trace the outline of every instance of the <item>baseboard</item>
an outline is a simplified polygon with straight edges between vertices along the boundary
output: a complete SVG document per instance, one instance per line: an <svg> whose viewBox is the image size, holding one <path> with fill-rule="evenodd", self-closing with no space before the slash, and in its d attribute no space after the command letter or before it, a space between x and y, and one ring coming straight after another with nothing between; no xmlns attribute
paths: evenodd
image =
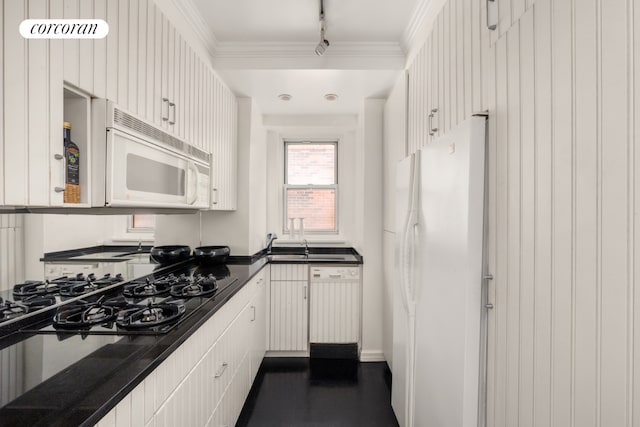
<svg viewBox="0 0 640 427"><path fill-rule="evenodd" d="M360 362L385 362L386 360L382 351L374 350L362 350L360 356ZM304 357L308 358L310 356L309 351L267 351L264 357Z"/></svg>
<svg viewBox="0 0 640 427"><path fill-rule="evenodd" d="M372 350L362 350L360 356L360 361L363 362L382 362L386 361L384 354L382 351Z"/></svg>

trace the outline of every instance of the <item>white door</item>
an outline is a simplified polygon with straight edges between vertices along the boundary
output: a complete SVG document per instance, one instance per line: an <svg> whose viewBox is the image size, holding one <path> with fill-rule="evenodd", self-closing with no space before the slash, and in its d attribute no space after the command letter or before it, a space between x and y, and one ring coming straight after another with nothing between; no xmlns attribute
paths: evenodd
<svg viewBox="0 0 640 427"><path fill-rule="evenodd" d="M416 314L415 365L415 394L416 398L414 426L463 427L478 427L478 407L483 232L485 117L472 117L445 135L428 144L420 152L420 211L417 230L418 244L417 262L422 268L415 287Z"/></svg>

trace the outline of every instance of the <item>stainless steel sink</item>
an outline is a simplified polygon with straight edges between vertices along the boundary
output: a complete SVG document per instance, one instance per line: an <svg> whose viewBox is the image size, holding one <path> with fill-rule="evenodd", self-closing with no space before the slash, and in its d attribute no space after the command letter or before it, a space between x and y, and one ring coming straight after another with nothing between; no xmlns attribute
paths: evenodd
<svg viewBox="0 0 640 427"><path fill-rule="evenodd" d="M150 254L150 252L146 251L133 251L131 252L123 253L116 255L113 256L116 257L136 257L142 255L149 256Z"/></svg>
<svg viewBox="0 0 640 427"><path fill-rule="evenodd" d="M355 261L354 257L352 255L344 254L312 254L304 255L306 254L279 254L271 255L270 259L274 261L297 261L320 262L328 262L335 261L333 262Z"/></svg>
<svg viewBox="0 0 640 427"><path fill-rule="evenodd" d="M274 261L303 261L307 260L307 256L303 254L277 254L273 255L270 255L270 259Z"/></svg>

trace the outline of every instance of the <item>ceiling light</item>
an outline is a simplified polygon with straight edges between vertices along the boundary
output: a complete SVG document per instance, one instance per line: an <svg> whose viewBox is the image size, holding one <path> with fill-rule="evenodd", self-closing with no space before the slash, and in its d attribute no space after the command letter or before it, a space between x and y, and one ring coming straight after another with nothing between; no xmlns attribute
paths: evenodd
<svg viewBox="0 0 640 427"><path fill-rule="evenodd" d="M322 56L326 50L330 45L329 41L325 39L325 22L324 9L323 0L320 0L320 17L319 15L320 23L320 40L318 44L315 49L315 55Z"/></svg>
<svg viewBox="0 0 640 427"><path fill-rule="evenodd" d="M339 95L335 94L329 93L324 95L325 100L329 101L333 101L337 100L338 96Z"/></svg>
<svg viewBox="0 0 640 427"><path fill-rule="evenodd" d="M287 101L291 100L292 96L289 94L282 94L278 95L278 98L283 101Z"/></svg>
<svg viewBox="0 0 640 427"><path fill-rule="evenodd" d="M324 53L327 47L329 47L330 43L326 40L321 40L319 44L317 45L315 49L315 53L319 56L322 56Z"/></svg>

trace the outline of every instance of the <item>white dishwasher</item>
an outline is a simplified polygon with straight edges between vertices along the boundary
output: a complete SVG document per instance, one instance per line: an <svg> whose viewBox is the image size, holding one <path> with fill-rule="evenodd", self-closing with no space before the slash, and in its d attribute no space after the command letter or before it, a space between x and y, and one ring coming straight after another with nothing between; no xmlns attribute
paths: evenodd
<svg viewBox="0 0 640 427"><path fill-rule="evenodd" d="M316 266L310 265L310 286L309 339L310 344L356 344L360 349L361 323L361 272L360 266L346 265Z"/></svg>

